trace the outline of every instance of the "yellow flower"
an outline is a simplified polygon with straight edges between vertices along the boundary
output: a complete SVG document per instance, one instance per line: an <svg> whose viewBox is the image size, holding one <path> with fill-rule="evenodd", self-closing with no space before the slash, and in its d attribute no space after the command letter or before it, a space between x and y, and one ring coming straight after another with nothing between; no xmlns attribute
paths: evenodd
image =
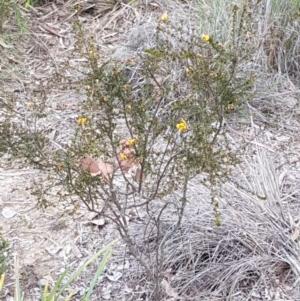
<svg viewBox="0 0 300 301"><path fill-rule="evenodd" d="M58 171L61 171L62 169L62 164L60 163L58 163L55 168L57 172Z"/></svg>
<svg viewBox="0 0 300 301"><path fill-rule="evenodd" d="M136 139L134 138L126 140L128 141L129 145L134 145L136 141Z"/></svg>
<svg viewBox="0 0 300 301"><path fill-rule="evenodd" d="M234 105L232 104L228 104L227 109L228 110L234 110Z"/></svg>
<svg viewBox="0 0 300 301"><path fill-rule="evenodd" d="M123 160L127 160L127 157L124 153L120 152L119 155L120 159Z"/></svg>
<svg viewBox="0 0 300 301"><path fill-rule="evenodd" d="M133 58L129 58L127 61L128 63L135 64L135 57L131 57Z"/></svg>
<svg viewBox="0 0 300 301"><path fill-rule="evenodd" d="M94 50L92 49L89 50L89 55L92 56L93 56L94 52Z"/></svg>
<svg viewBox="0 0 300 301"><path fill-rule="evenodd" d="M178 131L185 131L187 129L187 125L185 120L182 118L181 118L180 122L176 124L176 128L180 130Z"/></svg>
<svg viewBox="0 0 300 301"><path fill-rule="evenodd" d="M86 117L82 117L77 119L77 124L82 125L86 124L87 120L87 118Z"/></svg>
<svg viewBox="0 0 300 301"><path fill-rule="evenodd" d="M128 104L127 106L126 104L126 109L128 110L132 110L130 109L132 108L130 104Z"/></svg>
<svg viewBox="0 0 300 301"><path fill-rule="evenodd" d="M187 67L185 70L186 73L188 74L190 71L191 70Z"/></svg>
<svg viewBox="0 0 300 301"><path fill-rule="evenodd" d="M166 13L164 13L160 18L159 20L162 22L166 22L168 19L168 14Z"/></svg>
<svg viewBox="0 0 300 301"><path fill-rule="evenodd" d="M32 102L28 102L27 104L27 108L30 108L34 106L34 103Z"/></svg>
<svg viewBox="0 0 300 301"><path fill-rule="evenodd" d="M205 34L202 34L201 39L204 41L209 41L210 40L210 36Z"/></svg>

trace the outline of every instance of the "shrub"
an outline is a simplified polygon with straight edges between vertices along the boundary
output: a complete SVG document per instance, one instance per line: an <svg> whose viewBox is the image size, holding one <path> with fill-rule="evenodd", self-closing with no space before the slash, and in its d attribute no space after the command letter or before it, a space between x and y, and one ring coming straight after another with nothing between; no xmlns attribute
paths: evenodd
<svg viewBox="0 0 300 301"><path fill-rule="evenodd" d="M224 120L233 110L237 110L251 95L248 91L255 76L242 68L243 64L250 56L244 45L244 33L251 15L247 5L240 8L234 6L232 18L232 33L230 42L225 44L212 34L198 32L182 23L175 25L168 21L168 15L164 14L157 23L152 46L144 48L133 57L122 60L104 59L99 56L93 38L88 36L79 22L76 23L77 39L76 51L85 57L87 63L81 66L82 76L78 81L71 83L66 71L72 70L70 60L66 64L65 69L54 78L55 87L69 87L73 84L77 86L80 95L84 94L85 100L78 103L79 114L73 125L65 134L64 143L53 142L42 128L51 113L45 92L45 98L33 99L27 103L21 124L16 118L14 109L15 99L2 103L2 110L6 113L1 121L2 152L7 152L28 164L47 172L49 186L34 190L44 205L48 204L44 197L50 187L62 187L59 197L63 200L74 195L91 211L98 212L115 223L131 254L138 260L154 287L154 299L160 300L165 241L179 229L188 199L188 184L191 179L201 174L201 182L211 188L211 200L214 212L212 219L217 226L221 223L215 188L216 184L226 176L236 159L227 142ZM149 258L149 251L137 242L131 232L129 221L133 215L143 215L146 241L151 239L156 256ZM162 229L161 218L171 207L178 219L167 233Z"/></svg>

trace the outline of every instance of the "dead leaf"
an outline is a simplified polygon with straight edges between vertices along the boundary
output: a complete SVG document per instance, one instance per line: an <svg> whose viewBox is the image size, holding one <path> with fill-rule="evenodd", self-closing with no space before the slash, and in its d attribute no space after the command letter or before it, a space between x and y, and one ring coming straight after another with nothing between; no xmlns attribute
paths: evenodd
<svg viewBox="0 0 300 301"><path fill-rule="evenodd" d="M88 220L92 220L98 216L98 213L94 212L89 212L84 215L84 219Z"/></svg>
<svg viewBox="0 0 300 301"><path fill-rule="evenodd" d="M81 252L80 251L76 245L74 244L76 243L72 243L71 245L73 254L78 258L81 258L82 256Z"/></svg>
<svg viewBox="0 0 300 301"><path fill-rule="evenodd" d="M98 226L102 226L106 223L105 220L106 219L101 218L99 219L91 220L90 223Z"/></svg>
<svg viewBox="0 0 300 301"><path fill-rule="evenodd" d="M132 159L120 161L120 169L124 172L128 172L130 168L134 165L135 161L135 158L130 158Z"/></svg>
<svg viewBox="0 0 300 301"><path fill-rule="evenodd" d="M100 170L100 169L97 163L93 158L89 156L85 156L82 160L81 158L81 166L83 169L84 170L89 171L92 176L95 176L102 172Z"/></svg>
<svg viewBox="0 0 300 301"><path fill-rule="evenodd" d="M290 238L294 241L296 241L299 236L300 232L298 227L293 227L292 229L292 233L290 234Z"/></svg>
<svg viewBox="0 0 300 301"><path fill-rule="evenodd" d="M46 247L47 252L51 255L55 255L59 251L63 248L62 247L55 245L56 246L52 245L50 247Z"/></svg>
<svg viewBox="0 0 300 301"><path fill-rule="evenodd" d="M113 166L110 164L106 162L100 160L100 161L97 162L99 169L99 170L101 174L105 179L109 180L111 176L113 173Z"/></svg>
<svg viewBox="0 0 300 301"><path fill-rule="evenodd" d="M137 180L135 181L142 182L145 180L145 176L144 172L143 175L141 169L137 169L136 172L135 178Z"/></svg>

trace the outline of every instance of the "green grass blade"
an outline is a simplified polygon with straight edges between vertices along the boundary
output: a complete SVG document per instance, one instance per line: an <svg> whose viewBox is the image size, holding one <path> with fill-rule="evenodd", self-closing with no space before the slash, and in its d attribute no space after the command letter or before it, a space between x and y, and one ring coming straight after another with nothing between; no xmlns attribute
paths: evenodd
<svg viewBox="0 0 300 301"><path fill-rule="evenodd" d="M46 300L48 301L52 301L52 300L62 281L66 275L69 270L69 268L66 268L62 274L61 274L59 278L56 282L54 287L51 290Z"/></svg>
<svg viewBox="0 0 300 301"><path fill-rule="evenodd" d="M110 251L105 254L104 255L96 272L90 284L89 289L87 293L84 297L84 300L82 301L89 301L91 295L93 291L95 285L100 275L103 271L107 262L110 257L112 253L111 251Z"/></svg>
<svg viewBox="0 0 300 301"><path fill-rule="evenodd" d="M45 301L47 300L48 289L49 281L49 276L44 287L43 293L42 296L42 300Z"/></svg>
<svg viewBox="0 0 300 301"><path fill-rule="evenodd" d="M98 257L103 253L110 251L111 249L112 244L113 244L119 239L117 239L110 243L106 246L101 249L85 262L70 278L67 282L61 289L55 297L54 301L57 301L59 297L64 291L74 280L83 270L87 266Z"/></svg>

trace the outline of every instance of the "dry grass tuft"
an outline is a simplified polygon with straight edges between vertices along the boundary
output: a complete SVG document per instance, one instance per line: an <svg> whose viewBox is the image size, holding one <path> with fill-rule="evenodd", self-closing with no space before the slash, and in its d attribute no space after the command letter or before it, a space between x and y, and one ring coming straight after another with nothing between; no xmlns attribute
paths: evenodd
<svg viewBox="0 0 300 301"><path fill-rule="evenodd" d="M160 230L150 221L151 217L145 217L139 222L139 226L132 224L132 233L141 246L149 261L157 261L154 250L156 244L164 245L162 263L165 278L171 290L164 291L166 295L174 294L184 300L267 300L279 295L283 298L299 298L296 289L300 272L299 245L299 217L295 213L298 208L282 191L283 187L279 183L279 177L268 154L263 149L257 149L256 159L247 160L241 165L240 172L236 172L234 182L239 179L239 187L231 181L220 187L220 200L222 225L218 227L214 224L209 192L199 184L199 178L194 180L190 183L188 197L189 203L180 230L173 234L173 230L176 225L176 208L172 207L161 216ZM158 230L161 234L161 239L157 242L148 238L155 237ZM142 277L138 270L134 271L130 268L130 273ZM155 216L156 205L151 209Z"/></svg>

